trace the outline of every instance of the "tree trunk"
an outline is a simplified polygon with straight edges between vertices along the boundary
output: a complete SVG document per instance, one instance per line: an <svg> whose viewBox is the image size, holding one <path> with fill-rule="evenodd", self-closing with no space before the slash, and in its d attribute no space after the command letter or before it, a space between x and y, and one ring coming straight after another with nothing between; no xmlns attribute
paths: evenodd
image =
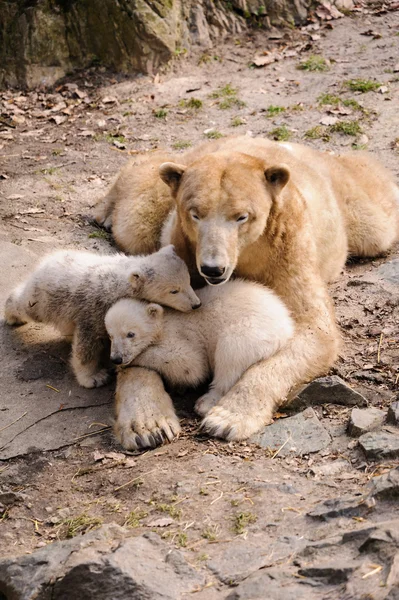
<svg viewBox="0 0 399 600"><path fill-rule="evenodd" d="M151 73L181 50L197 45L208 48L225 37L238 34L247 28L254 20L267 25L285 22L300 23L306 19L311 0L62 0L0 0L0 85L27 87L52 85L56 80L75 69L86 67L96 62L115 70L124 72L133 71Z"/></svg>

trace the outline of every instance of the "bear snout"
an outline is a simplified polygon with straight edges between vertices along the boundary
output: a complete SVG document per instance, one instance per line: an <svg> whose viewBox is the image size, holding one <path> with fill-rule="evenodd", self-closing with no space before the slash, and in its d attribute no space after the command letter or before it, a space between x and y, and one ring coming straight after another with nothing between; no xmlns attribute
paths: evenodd
<svg viewBox="0 0 399 600"><path fill-rule="evenodd" d="M111 362L116 365L121 365L122 363L122 356L118 354L114 354L110 356L110 358Z"/></svg>

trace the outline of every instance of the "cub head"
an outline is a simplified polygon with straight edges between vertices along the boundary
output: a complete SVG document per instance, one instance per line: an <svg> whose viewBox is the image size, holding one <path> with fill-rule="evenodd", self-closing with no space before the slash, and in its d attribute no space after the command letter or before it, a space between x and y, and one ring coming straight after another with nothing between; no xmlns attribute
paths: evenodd
<svg viewBox="0 0 399 600"><path fill-rule="evenodd" d="M267 166L263 160L244 154L232 152L221 152L207 155L187 166L169 162L160 165L160 175L163 181L169 185L176 203L177 212L182 230L195 248L197 270L211 286L225 283L230 278L244 249L258 240L265 230L268 217L274 202L278 201L281 192L289 180L289 169L284 165Z"/></svg>
<svg viewBox="0 0 399 600"><path fill-rule="evenodd" d="M110 356L111 360L115 365L126 366L130 364L134 359L151 345L155 343L162 330L163 318L163 308L157 304L148 303L133 299L122 299L115 303L107 312L105 318L105 326L111 342L111 352Z"/></svg>
<svg viewBox="0 0 399 600"><path fill-rule="evenodd" d="M182 312L188 312L201 306L201 301L195 293L191 286L189 272L186 265L182 259L177 256L172 244L161 249L157 252L147 256L139 268L134 270L130 275L130 280L137 296L150 302L158 303L175 309Z"/></svg>

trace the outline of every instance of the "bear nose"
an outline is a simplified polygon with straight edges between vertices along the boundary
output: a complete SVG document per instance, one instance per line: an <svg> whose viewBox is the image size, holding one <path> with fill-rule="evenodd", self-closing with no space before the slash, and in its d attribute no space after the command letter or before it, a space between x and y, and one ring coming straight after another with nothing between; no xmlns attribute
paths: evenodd
<svg viewBox="0 0 399 600"><path fill-rule="evenodd" d="M196 310L197 309L201 307L201 302L198 303L194 305L192 305L192 309Z"/></svg>
<svg viewBox="0 0 399 600"><path fill-rule="evenodd" d="M224 268L226 267L213 266L209 266L205 264L204 264L202 265L201 266L201 273L206 276L209 277L221 277L224 273L226 269Z"/></svg>
<svg viewBox="0 0 399 600"><path fill-rule="evenodd" d="M122 364L122 357L118 355L115 355L110 357L112 363L116 365L118 365Z"/></svg>

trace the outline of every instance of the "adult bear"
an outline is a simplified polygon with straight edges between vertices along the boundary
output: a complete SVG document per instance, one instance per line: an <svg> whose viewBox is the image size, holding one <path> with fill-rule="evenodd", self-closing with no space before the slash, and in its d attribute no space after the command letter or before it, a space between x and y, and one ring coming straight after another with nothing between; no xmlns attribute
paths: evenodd
<svg viewBox="0 0 399 600"><path fill-rule="evenodd" d="M203 428L211 434L231 440L244 439L271 421L274 412L298 386L326 372L337 357L339 337L326 283L335 279L343 268L348 255L375 257L387 251L399 237L399 191L389 173L368 155L356 153L338 157L316 151L301 145L274 142L260 138L236 137L206 144L183 156L178 163L164 162L158 168L164 187L160 187L159 177L148 177L148 169L153 169L156 156L140 166L134 175L134 167L127 165L124 171L139 180L141 168L148 186L132 199L133 189L119 185L119 193L113 196L113 207L129 202L123 229L130 234L124 243L113 222L114 234L122 248L134 253L141 251L140 240L145 238L147 246L155 250L161 241L150 232L165 218L166 207L173 209L165 223L162 236L163 243L174 243L177 252L186 262L195 277L219 286L233 275L260 282L273 288L290 308L296 324L296 332L292 341L275 356L248 369L236 385L204 416ZM161 210L157 211L157 201L146 202L156 189L162 192ZM132 429L137 431L137 413L132 415Z"/></svg>

